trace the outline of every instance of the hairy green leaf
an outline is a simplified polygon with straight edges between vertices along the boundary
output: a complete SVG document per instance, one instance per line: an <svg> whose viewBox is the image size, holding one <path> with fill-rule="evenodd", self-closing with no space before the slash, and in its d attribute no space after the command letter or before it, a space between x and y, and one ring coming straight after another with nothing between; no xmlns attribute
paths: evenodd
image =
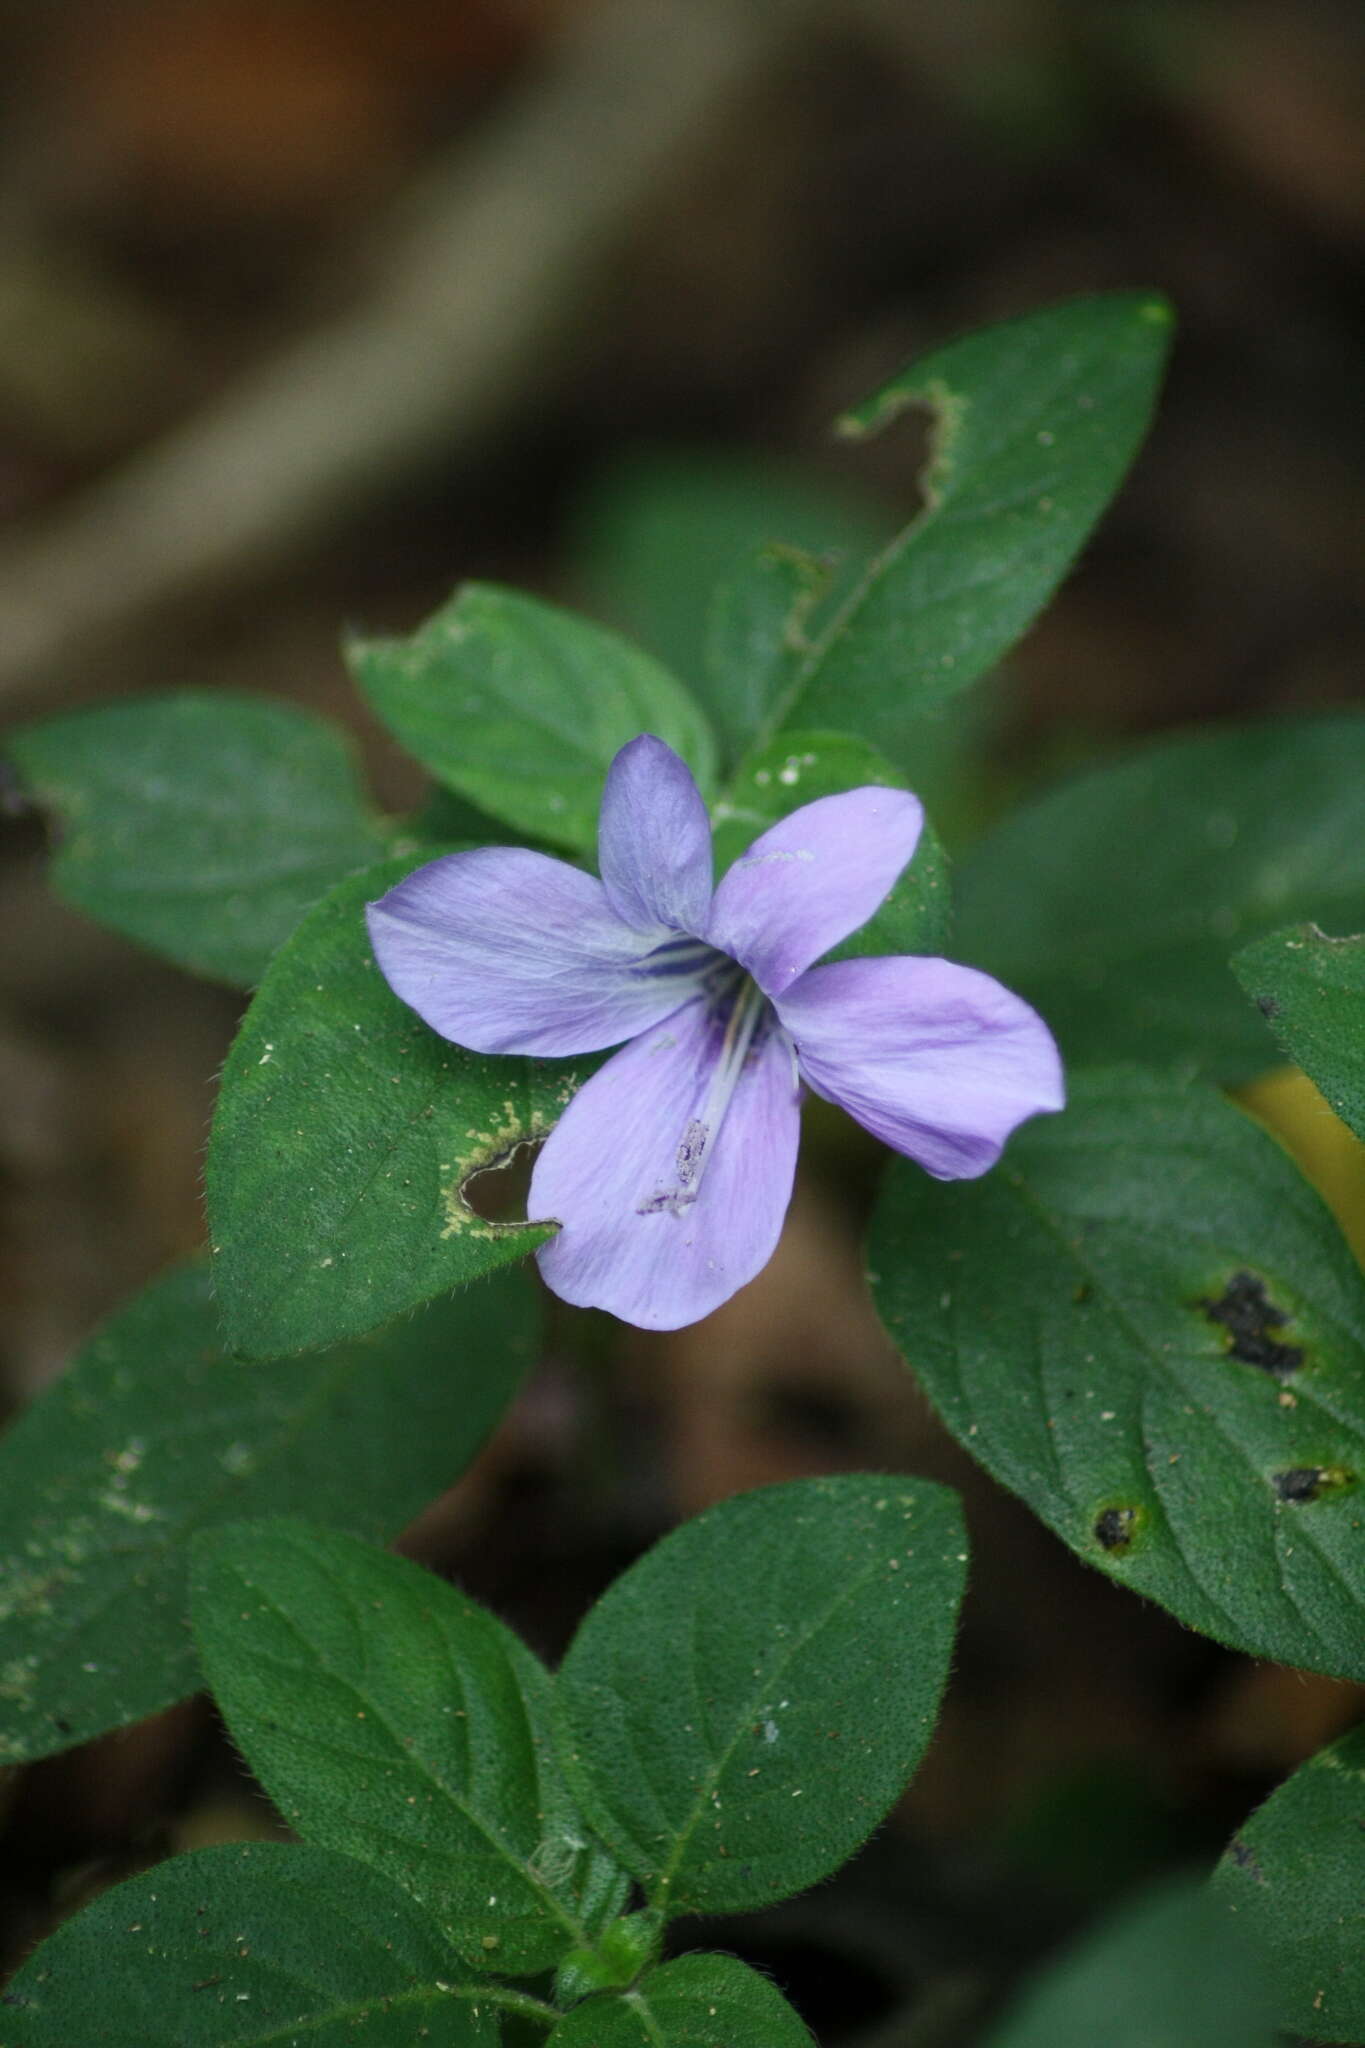
<svg viewBox="0 0 1365 2048"><path fill-rule="evenodd" d="M894 523L879 507L850 490L752 454L715 449L633 454L609 466L582 498L572 539L572 580L590 606L636 637L697 693L726 743L741 750L751 737L729 699L734 669L715 646L719 614L728 607L727 586L743 583L769 546L818 559L827 580L822 611L853 587L868 556L888 540Z"/></svg>
<svg viewBox="0 0 1365 2048"><path fill-rule="evenodd" d="M1365 1140L1365 936L1331 938L1311 923L1276 932L1234 956L1232 967L1284 1050L1312 1079L1331 1106L1359 1137Z"/></svg>
<svg viewBox="0 0 1365 2048"><path fill-rule="evenodd" d="M875 433L912 406L928 407L934 424L921 513L873 562L814 646L776 713L778 727L854 729L894 759L903 759L905 739L924 712L966 688L1004 654L1048 601L1122 480L1148 425L1171 333L1171 309L1151 293L1121 293L1075 300L971 334L914 363L840 423L851 436Z"/></svg>
<svg viewBox="0 0 1365 2048"><path fill-rule="evenodd" d="M1072 1106L1019 1132L1002 1166L983 1180L942 1187L905 1161L893 1163L874 1217L869 1254L877 1306L899 1348L962 1444L1084 1558L1210 1635L1261 1657L1365 1679L1365 1514L1359 1480L1365 1469L1365 1282L1326 1208L1271 1137L1211 1090L1122 1070L1072 1078Z"/></svg>
<svg viewBox="0 0 1365 2048"><path fill-rule="evenodd" d="M862 741L842 734L792 733L766 746L748 757L714 808L716 865L721 873L768 827L800 807L818 799L868 785L904 789L911 786L907 778ZM937 954L945 947L951 923L951 898L944 852L927 817L915 856L871 920L827 956L834 959L877 954Z"/></svg>
<svg viewBox="0 0 1365 2048"><path fill-rule="evenodd" d="M700 1953L685 1956L645 1975L631 1992L594 1997L568 2014L551 2035L546 2048L720 2048L814 2048L812 2038L799 2016L771 1982L733 1956Z"/></svg>
<svg viewBox="0 0 1365 2048"><path fill-rule="evenodd" d="M364 804L350 747L338 728L292 705L228 692L184 692L70 713L21 730L5 743L36 801L55 812L62 830L52 876L59 893L84 913L187 969L240 986L253 984L309 906L345 875L382 857L387 830Z"/></svg>
<svg viewBox="0 0 1365 2048"><path fill-rule="evenodd" d="M274 1520L217 1531L196 1540L191 1576L194 1631L206 1674L236 1742L290 1824L309 1840L372 1864L404 1887L442 1928L467 1965L515 1976L549 1969L621 1906L625 1885L610 1860L592 1844L556 1763L551 1734L552 1681L537 1659L490 1614L429 1573L341 1533Z"/></svg>
<svg viewBox="0 0 1365 2048"><path fill-rule="evenodd" d="M487 1224L465 1202L463 1186L471 1175L549 1129L591 1064L484 1057L442 1041L392 994L374 962L362 910L417 863L410 856L350 879L313 912L273 962L228 1056L210 1147L207 1182L215 1276L227 1342L247 1356L271 1356L348 1338L524 1254L551 1234L549 1226Z"/></svg>
<svg viewBox="0 0 1365 2048"><path fill-rule="evenodd" d="M665 1913L730 1911L761 1906L817 1882L841 1864L876 1826L909 1779L928 1739L944 1683L965 1566L965 1538L955 1496L926 1482L863 1475L783 1484L731 1499L674 1532L617 1580L580 1626L559 1677L563 1752L571 1783L590 1820Z"/></svg>
<svg viewBox="0 0 1365 2048"><path fill-rule="evenodd" d="M257 1512L299 1512L380 1539L390 1537L463 1471L509 1398L534 1349L537 1319L535 1296L520 1274L499 1275L361 1342L304 1358L247 1365L223 1354L206 1271L195 1265L168 1274L123 1310L0 1440L0 1762L41 1756L166 1707L200 1682L187 1629L186 1553L192 1531Z"/></svg>
<svg viewBox="0 0 1365 2048"><path fill-rule="evenodd" d="M173 1860L106 1891L44 1942L12 1980L3 2002L10 2009L13 2048L251 2048L351 2048L359 2033L367 2048L405 2048L425 2038L446 2048L497 2048L500 2026L485 1984L453 1981L450 1954L437 1929L388 1881L359 1864L312 1847L256 1844L214 1847Z"/></svg>
<svg viewBox="0 0 1365 2048"><path fill-rule="evenodd" d="M764 725L771 707L787 693L809 652L808 631L820 601L828 589L829 577L818 558L784 544L768 543L718 585L708 609L705 654L706 694L716 728L730 759L738 759Z"/></svg>
<svg viewBox="0 0 1365 2048"><path fill-rule="evenodd" d="M375 713L438 780L484 811L539 839L583 851L594 847L603 776L618 749L642 732L657 734L686 759L704 788L714 772L714 745L706 718L681 684L633 643L567 611L499 587L471 583L407 639L353 640L346 649L352 673Z"/></svg>
<svg viewBox="0 0 1365 2048"><path fill-rule="evenodd" d="M1246 1079L1273 1060L1272 1041L1226 969L1233 948L1295 917L1314 916L1349 929L1365 925L1365 715L1342 713L1271 720L1166 739L1055 790L1014 815L962 864L958 876L959 935L964 957L999 976L1040 1008L1071 1058L1085 1061L1127 1058L1204 1069L1223 1082Z"/></svg>
<svg viewBox="0 0 1365 2048"><path fill-rule="evenodd" d="M1232 1913L1261 1956L1276 1995L1277 2016L1283 2026L1317 2041L1357 2044L1365 2039L1365 1726L1359 1726L1309 1760L1278 1788L1238 1832L1211 1882L1214 1897Z"/></svg>

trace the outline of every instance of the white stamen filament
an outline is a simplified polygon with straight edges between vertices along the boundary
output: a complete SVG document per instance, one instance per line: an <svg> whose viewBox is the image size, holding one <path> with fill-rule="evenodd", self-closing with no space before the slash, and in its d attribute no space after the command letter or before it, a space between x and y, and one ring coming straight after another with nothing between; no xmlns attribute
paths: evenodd
<svg viewBox="0 0 1365 2048"><path fill-rule="evenodd" d="M704 1100L685 1128L675 1153L676 1184L670 1188L660 1188L637 1208L640 1215L666 1211L679 1216L695 1202L722 1124L747 1059L753 1038L764 1016L767 1001L757 983L745 975L726 1019L721 1046Z"/></svg>

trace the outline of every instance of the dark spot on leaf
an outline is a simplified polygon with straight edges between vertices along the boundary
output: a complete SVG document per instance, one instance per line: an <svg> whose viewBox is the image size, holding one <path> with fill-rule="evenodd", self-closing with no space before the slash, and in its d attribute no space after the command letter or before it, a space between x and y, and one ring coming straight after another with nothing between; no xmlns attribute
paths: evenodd
<svg viewBox="0 0 1365 2048"><path fill-rule="evenodd" d="M1338 1467L1305 1466L1285 1469L1272 1475L1271 1484L1279 1499L1285 1503L1299 1505L1314 1502L1326 1494L1343 1488L1353 1481L1354 1475Z"/></svg>
<svg viewBox="0 0 1365 2048"><path fill-rule="evenodd" d="M1273 1019L1281 1013L1281 1005L1277 998L1271 995L1261 995L1256 998L1257 1007L1267 1020Z"/></svg>
<svg viewBox="0 0 1365 2048"><path fill-rule="evenodd" d="M1141 1510L1133 1506L1110 1506L1100 1511L1093 1525L1093 1535L1107 1553L1122 1553L1130 1547L1141 1519Z"/></svg>
<svg viewBox="0 0 1365 2048"><path fill-rule="evenodd" d="M1279 1334L1289 1317L1270 1301L1264 1281L1247 1270L1239 1270L1229 1280L1219 1299L1201 1298L1198 1304L1210 1320L1221 1325L1231 1334L1227 1355L1285 1380L1304 1363L1303 1349L1282 1342Z"/></svg>
<svg viewBox="0 0 1365 2048"><path fill-rule="evenodd" d="M1229 1846L1229 1854L1236 1865L1247 1872L1254 1882L1261 1884L1266 1882L1263 1870L1251 1849L1240 1837L1234 1837Z"/></svg>
<svg viewBox="0 0 1365 2048"><path fill-rule="evenodd" d="M1320 1487L1321 1467L1311 1466L1287 1469L1272 1475L1272 1484L1277 1495L1283 1502L1300 1503L1315 1500Z"/></svg>
<svg viewBox="0 0 1365 2048"><path fill-rule="evenodd" d="M1090 1301L1093 1291L1091 1284L1087 1281L1082 1281L1075 1288L1073 1294L1073 1301L1078 1305L1082 1305Z"/></svg>

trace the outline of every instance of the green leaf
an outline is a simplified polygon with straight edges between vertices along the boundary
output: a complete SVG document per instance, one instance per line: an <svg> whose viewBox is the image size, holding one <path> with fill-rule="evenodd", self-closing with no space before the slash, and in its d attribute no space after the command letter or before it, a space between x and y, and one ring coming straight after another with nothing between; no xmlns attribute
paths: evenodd
<svg viewBox="0 0 1365 2048"><path fill-rule="evenodd" d="M87 915L190 970L240 986L254 983L306 910L340 878L381 857L385 829L365 806L350 745L338 729L293 705L224 692L186 692L72 713L23 729L6 744L36 802L56 812L62 831L52 876L60 895Z"/></svg>
<svg viewBox="0 0 1365 2048"><path fill-rule="evenodd" d="M770 708L788 692L809 651L808 629L831 578L819 559L784 544L768 543L717 587L707 612L705 652L706 698L728 759L740 759L766 721Z"/></svg>
<svg viewBox="0 0 1365 2048"><path fill-rule="evenodd" d="M696 691L722 734L734 729L724 668L712 665L707 646L715 627L711 606L723 604L722 589L771 543L821 559L829 577L828 603L852 587L867 556L887 540L892 523L880 508L852 491L753 454L696 450L632 455L611 465L588 491L578 509L571 578L591 606L637 638Z"/></svg>
<svg viewBox="0 0 1365 2048"><path fill-rule="evenodd" d="M1356 1135L1365 1140L1365 936L1332 938L1310 923L1273 933L1235 956L1231 965L1289 1057L1310 1076L1331 1106Z"/></svg>
<svg viewBox="0 0 1365 2048"><path fill-rule="evenodd" d="M497 2048L500 2027L485 1984L452 1982L451 1958L437 1931L395 1887L363 1866L310 1847L255 1844L215 1847L175 1859L106 1891L44 1942L12 1980L3 2001L13 2012L13 2048L67 2048L99 2042L101 2048L283 2048L306 2039L309 2048L351 2048L359 2035L368 2048L403 2048L428 2037L443 2048Z"/></svg>
<svg viewBox="0 0 1365 2048"><path fill-rule="evenodd" d="M875 560L816 644L778 714L778 726L853 728L897 760L918 716L961 691L992 666L1043 609L1118 487L1148 426L1172 328L1171 309L1151 293L1123 293L1076 300L974 333L913 364L840 423L845 434L875 434L911 406L928 407L934 420L931 454L923 480L925 509Z"/></svg>
<svg viewBox="0 0 1365 2048"><path fill-rule="evenodd" d="M508 1273L433 1306L370 1340L299 1360L247 1365L223 1355L206 1272L192 1265L151 1286L94 1338L61 1379L39 1397L0 1442L0 1763L41 1756L163 1708L200 1683L187 1628L186 1557L192 1531L257 1512L300 1512L383 1540L461 1474L508 1400L534 1349L537 1319L535 1296L520 1275Z"/></svg>
<svg viewBox="0 0 1365 2048"><path fill-rule="evenodd" d="M1086 1560L1167 1607L1184 1622L1256 1656L1365 1679L1365 1549L1358 1475L1365 1470L1365 1282L1325 1207L1271 1137L1214 1092L1128 1071L1073 1077L1070 1109L1027 1125L1012 1142L1004 1164L983 1180L942 1187L904 1161L893 1164L874 1217L869 1254L876 1304L898 1346L960 1442Z"/></svg>
<svg viewBox="0 0 1365 2048"><path fill-rule="evenodd" d="M395 855L413 850L419 845L440 853L455 845L520 844L524 836L486 815L452 791L433 782L429 787L422 807L403 822L411 844L394 843L391 850Z"/></svg>
<svg viewBox="0 0 1365 2048"><path fill-rule="evenodd" d="M594 1949L576 1950L564 1959L556 1973L554 1992L556 2003L564 2009L601 1990L628 1988L658 1960L663 1926L660 1916L650 1911L638 1911L615 1919L605 1928Z"/></svg>
<svg viewBox="0 0 1365 2048"><path fill-rule="evenodd" d="M905 724L895 767L865 741L846 735L785 730L774 739L756 743L749 755L738 762L725 795L712 808L723 816L728 798L751 812L764 813L764 800L754 801L753 775L758 768L770 770L781 794L780 769L805 766L798 802L809 801L813 780L827 780L828 787L818 793L856 786L856 780L840 780L831 761L816 775L817 764L802 760L812 747L846 749L851 770L860 754L867 771L861 778L912 788L932 813L942 809L951 820L970 819L977 801L982 734L996 713L988 692L982 692L968 711L949 718L935 712ZM782 637L764 641L765 630L780 636L784 629L775 618L765 624L761 615L762 590L740 579L717 593L717 607L730 608L725 623L735 638L727 656L734 666L723 698L740 712L742 706L770 699L782 678L801 658ZM750 730L734 733L736 754L741 739L752 740L760 720L744 716ZM742 630L747 627L750 637L747 648L742 643ZM753 664L745 674L745 658Z"/></svg>
<svg viewBox="0 0 1365 2048"><path fill-rule="evenodd" d="M550 1735L552 1680L533 1655L491 1615L431 1574L337 1532L278 1520L241 1526L197 1538L191 1572L194 1629L204 1668L234 1738L291 1825L308 1839L369 1863L401 1884L441 1927L467 1964L513 1976L547 1969L589 1938L621 1905L625 1889L610 1861L592 1845L559 1772Z"/></svg>
<svg viewBox="0 0 1365 2048"><path fill-rule="evenodd" d="M227 1059L208 1157L207 1189L216 1282L227 1342L242 1355L267 1357L349 1338L531 1250L551 1234L551 1226L488 1224L469 1208L462 1192L467 1177L548 1130L591 1065L479 1056L441 1040L392 994L373 960L362 909L419 862L410 856L348 880L312 913L272 963Z"/></svg>
<svg viewBox="0 0 1365 2048"><path fill-rule="evenodd" d="M803 1481L766 1488L725 1502L674 1532L616 1581L580 1626L560 1674L563 1752L572 1786L592 1824L665 1913L733 1911L762 1906L816 1882L838 1867L877 1825L909 1779L927 1742L942 1691L964 1575L966 1545L956 1498L938 1486L873 1475Z"/></svg>
<svg viewBox="0 0 1365 2048"><path fill-rule="evenodd" d="M988 2048L1162 2048L1273 2048L1276 2037L1254 1949L1219 1915L1202 1886L1180 1879L1128 1906L1043 1971L989 2038Z"/></svg>
<svg viewBox="0 0 1365 2048"><path fill-rule="evenodd" d="M500 587L470 583L408 639L351 640L346 651L352 674L377 716L438 780L483 810L537 838L582 851L594 847L603 776L617 750L641 732L655 733L685 758L705 789L714 773L714 746L705 717L680 683L633 643L569 612Z"/></svg>
<svg viewBox="0 0 1365 2048"><path fill-rule="evenodd" d="M733 1956L699 1953L682 1957L645 1976L634 1990L618 1996L599 1996L574 2009L552 2033L546 2048L719 2048L814 2048L812 2037L797 2013L771 1982Z"/></svg>
<svg viewBox="0 0 1365 2048"><path fill-rule="evenodd" d="M1262 1023L1244 1001L1225 964L1234 948L1294 917L1315 916L1353 929L1365 923L1365 716L1348 712L1218 728L1158 743L1042 797L996 830L958 872L959 941L965 958L985 967L1036 1004L1073 1060L1136 1059L1206 1069L1223 1081L1244 1080L1271 1062L1272 1048Z"/></svg>
<svg viewBox="0 0 1365 2048"><path fill-rule="evenodd" d="M860 740L841 734L806 733L785 735L750 756L714 807L716 868L722 873L764 830L799 807L822 797L869 785L901 789L909 787L906 777ZM917 853L873 918L826 957L833 959L878 954L938 954L947 943L952 908L945 855L927 818Z"/></svg>
<svg viewBox="0 0 1365 2048"><path fill-rule="evenodd" d="M1357 2044L1365 2039L1365 1726L1359 1726L1309 1760L1272 1794L1236 1836L1212 1879L1213 1898L1234 1914L1249 1943L1257 1946L1275 1993L1280 2024L1313 2040Z"/></svg>

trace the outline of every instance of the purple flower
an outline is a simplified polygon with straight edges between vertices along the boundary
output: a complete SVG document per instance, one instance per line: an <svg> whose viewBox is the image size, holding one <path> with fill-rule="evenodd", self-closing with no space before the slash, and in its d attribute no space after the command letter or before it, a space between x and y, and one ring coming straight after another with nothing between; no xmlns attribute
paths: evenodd
<svg viewBox="0 0 1365 2048"><path fill-rule="evenodd" d="M923 821L920 802L903 791L868 786L808 803L761 835L712 891L711 835L705 805L686 765L659 739L643 734L618 753L606 778L599 824L599 879L536 851L493 847L447 855L413 872L367 911L377 961L393 990L442 1036L475 1052L567 1057L628 1041L575 1095L537 1158L528 1212L562 1227L536 1254L546 1281L559 1296L652 1329L676 1328L702 1318L758 1273L774 1251L793 1185L802 1082L940 1179L974 1177L989 1169L1022 1119L1063 1106L1061 1063L1049 1032L1032 1009L984 973L937 958L882 957L813 964L874 914L914 853Z"/></svg>

